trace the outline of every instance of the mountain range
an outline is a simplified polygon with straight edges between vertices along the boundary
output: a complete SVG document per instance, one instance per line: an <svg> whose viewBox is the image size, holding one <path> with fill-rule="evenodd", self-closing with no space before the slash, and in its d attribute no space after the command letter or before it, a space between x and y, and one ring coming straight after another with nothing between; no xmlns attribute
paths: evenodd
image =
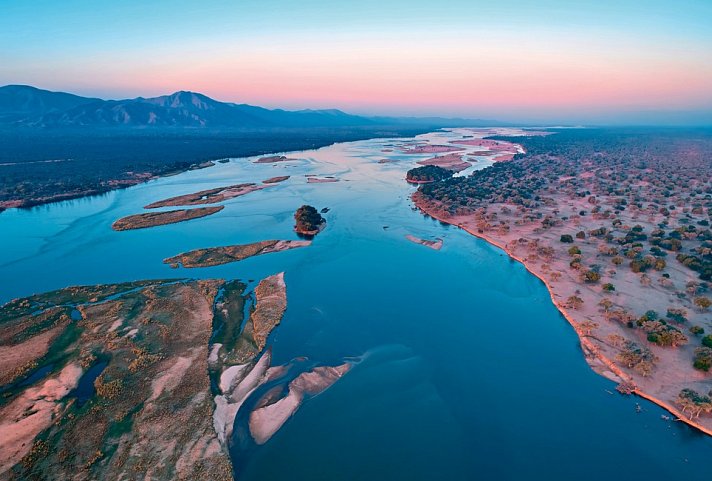
<svg viewBox="0 0 712 481"><path fill-rule="evenodd" d="M71 127L77 128L110 127L149 128L153 127L182 128L252 129L257 128L354 127L402 124L440 126L485 126L504 125L500 122L468 119L428 118L370 117L352 115L336 109L291 111L218 101L199 93L186 91L179 91L169 95L150 98L137 97L132 99L112 100L85 97L63 92L54 92L24 85L7 85L0 88L0 126L52 128Z"/></svg>

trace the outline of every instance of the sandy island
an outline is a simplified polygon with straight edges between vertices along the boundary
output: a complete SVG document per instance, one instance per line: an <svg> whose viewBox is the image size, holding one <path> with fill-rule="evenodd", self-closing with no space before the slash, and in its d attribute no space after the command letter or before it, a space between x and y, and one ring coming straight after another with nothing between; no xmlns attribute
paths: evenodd
<svg viewBox="0 0 712 481"><path fill-rule="evenodd" d="M252 163L262 164L263 163L273 163L291 161L299 160L297 159L289 158L285 156L281 155L274 155L272 156L268 156L259 158Z"/></svg>
<svg viewBox="0 0 712 481"><path fill-rule="evenodd" d="M215 188L178 196L159 201L147 205L143 208L150 209L172 206L186 206L217 203L247 194L264 188L267 186L251 183L245 183L222 187Z"/></svg>
<svg viewBox="0 0 712 481"><path fill-rule="evenodd" d="M279 183L287 180L291 177L288 175L284 176L280 176L272 177L268 179L262 181L263 184L270 184Z"/></svg>
<svg viewBox="0 0 712 481"><path fill-rule="evenodd" d="M472 165L468 162L463 160L463 156L460 154L447 154L442 156L438 156L428 159L416 162L420 165L430 165L442 167L455 172L459 172L468 168Z"/></svg>
<svg viewBox="0 0 712 481"><path fill-rule="evenodd" d="M418 145L411 147L404 147L400 149L403 153L408 154L437 153L444 153L460 151L465 149L456 146L440 145L425 144L423 145Z"/></svg>
<svg viewBox="0 0 712 481"><path fill-rule="evenodd" d="M432 249L436 250L440 250L443 245L443 240L439 238L433 241L431 240L427 240L419 238L410 234L406 234L405 238L410 241L417 244L423 245Z"/></svg>
<svg viewBox="0 0 712 481"><path fill-rule="evenodd" d="M326 390L347 373L351 366L348 362L335 367L325 366L316 367L310 371L301 374L289 383L288 394L284 397L270 404L256 408L250 413L249 422L250 432L257 444L265 444L298 409L304 400L305 396L314 396Z"/></svg>
<svg viewBox="0 0 712 481"><path fill-rule="evenodd" d="M243 260L254 256L283 251L296 248L309 246L312 242L308 240L268 240L259 242L247 244L207 248L198 249L167 258L163 262L176 269L180 264L186 268L209 267Z"/></svg>
<svg viewBox="0 0 712 481"><path fill-rule="evenodd" d="M225 206L214 206L212 207L207 207L191 209L180 209L161 212L155 212L132 215L119 219L112 224L112 228L116 231L121 231L146 228L163 225L171 224L208 216L216 213L222 210Z"/></svg>

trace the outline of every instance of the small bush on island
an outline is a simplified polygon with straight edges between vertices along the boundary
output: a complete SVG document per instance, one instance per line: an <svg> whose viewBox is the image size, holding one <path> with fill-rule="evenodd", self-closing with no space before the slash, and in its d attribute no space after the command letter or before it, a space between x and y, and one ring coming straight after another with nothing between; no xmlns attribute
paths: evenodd
<svg viewBox="0 0 712 481"><path fill-rule="evenodd" d="M702 345L709 348L712 348L712 335L706 335L702 340Z"/></svg>
<svg viewBox="0 0 712 481"><path fill-rule="evenodd" d="M573 243L574 241L573 237L571 235L567 234L563 234L560 238L560 242L565 243Z"/></svg>
<svg viewBox="0 0 712 481"><path fill-rule="evenodd" d="M439 166L431 165L428 165L419 167L408 170L406 174L406 179L411 182L434 182L447 179L453 176L454 172Z"/></svg>
<svg viewBox="0 0 712 481"><path fill-rule="evenodd" d="M602 286L602 287L604 291L611 292L615 291L615 288L613 284L611 283L607 283Z"/></svg>

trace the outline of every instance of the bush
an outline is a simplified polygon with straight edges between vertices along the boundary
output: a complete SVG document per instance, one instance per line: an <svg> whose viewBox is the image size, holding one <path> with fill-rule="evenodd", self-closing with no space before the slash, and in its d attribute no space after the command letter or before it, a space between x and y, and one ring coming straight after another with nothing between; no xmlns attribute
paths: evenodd
<svg viewBox="0 0 712 481"><path fill-rule="evenodd" d="M611 283L607 283L602 286L602 287L604 291L611 292L615 291L615 288L613 284Z"/></svg>
<svg viewBox="0 0 712 481"><path fill-rule="evenodd" d="M702 340L702 344L705 346L709 348L712 348L712 335L706 335Z"/></svg>
<svg viewBox="0 0 712 481"><path fill-rule="evenodd" d="M709 371L712 366L712 349L707 347L700 347L695 350L693 365L695 369L701 370L706 372Z"/></svg>
<svg viewBox="0 0 712 481"><path fill-rule="evenodd" d="M561 235L560 242L565 243L573 243L574 241L573 237L572 236L568 234Z"/></svg>
<svg viewBox="0 0 712 481"><path fill-rule="evenodd" d="M589 283L594 283L598 282L601 278L601 277L600 273L594 270L588 270L583 274L583 278L584 282Z"/></svg>
<svg viewBox="0 0 712 481"><path fill-rule="evenodd" d="M699 326L693 326L690 328L690 332L694 335L697 336L704 334L704 328L703 328Z"/></svg>

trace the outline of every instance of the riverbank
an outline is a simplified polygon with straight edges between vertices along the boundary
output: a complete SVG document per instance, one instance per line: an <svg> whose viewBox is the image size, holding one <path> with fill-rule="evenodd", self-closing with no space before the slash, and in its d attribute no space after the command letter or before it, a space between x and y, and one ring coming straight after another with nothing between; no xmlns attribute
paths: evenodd
<svg viewBox="0 0 712 481"><path fill-rule="evenodd" d="M703 423L699 420L693 420L687 417L670 402L644 390L637 385L635 377L627 373L602 351L594 342L582 321L575 318L575 311L568 309L562 301L562 295L557 290L552 282L546 278L546 273L542 270L541 266L527 260L527 258L514 252L505 240L480 230L476 226L468 224L462 217L452 217L443 212L443 206L426 199L417 190L411 197L416 207L423 213L443 223L459 227L470 234L487 242L505 252L510 258L519 262L545 285L551 297L552 302L561 314L573 328L579 338L585 359L595 372L619 384L628 383L632 386L631 392L658 405L673 414L680 421L712 437L712 422Z"/></svg>
<svg viewBox="0 0 712 481"><path fill-rule="evenodd" d="M322 148L336 143L390 137L410 137L431 131L433 127L380 125L369 127L264 129L258 130L138 129L18 129L0 130L0 143L4 146L0 155L0 211L16 208L26 208L99 195L188 171L207 167L221 159L274 155L284 152L296 153L300 151ZM41 159L56 159L52 163Z"/></svg>

